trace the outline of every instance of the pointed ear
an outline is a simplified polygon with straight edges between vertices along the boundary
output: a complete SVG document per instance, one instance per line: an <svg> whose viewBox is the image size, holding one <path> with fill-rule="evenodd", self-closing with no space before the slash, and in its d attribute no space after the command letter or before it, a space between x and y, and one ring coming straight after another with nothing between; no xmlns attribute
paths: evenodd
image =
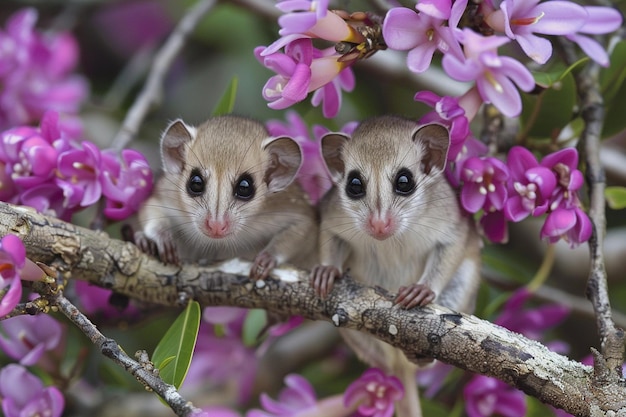
<svg viewBox="0 0 626 417"><path fill-rule="evenodd" d="M169 125L161 139L161 151L162 161L165 171L173 173L178 173L182 172L186 159L186 153L187 147L195 137L196 129L187 125L182 120L178 119Z"/></svg>
<svg viewBox="0 0 626 417"><path fill-rule="evenodd" d="M265 169L264 180L268 187L269 192L277 192L282 190L289 186L294 179L301 165L302 159L302 153L298 144L290 137L285 136L283 137L271 137L264 140L261 147L269 153L269 162Z"/></svg>
<svg viewBox="0 0 626 417"><path fill-rule="evenodd" d="M428 175L434 168L442 172L445 167L450 142L448 129L440 124L433 123L419 127L413 135L413 139L414 143L423 147L424 153L422 159L422 165L424 173Z"/></svg>
<svg viewBox="0 0 626 417"><path fill-rule="evenodd" d="M338 182L344 174L345 166L341 153L341 149L346 142L351 138L343 133L328 133L322 137L321 141L322 155L331 176L333 183Z"/></svg>

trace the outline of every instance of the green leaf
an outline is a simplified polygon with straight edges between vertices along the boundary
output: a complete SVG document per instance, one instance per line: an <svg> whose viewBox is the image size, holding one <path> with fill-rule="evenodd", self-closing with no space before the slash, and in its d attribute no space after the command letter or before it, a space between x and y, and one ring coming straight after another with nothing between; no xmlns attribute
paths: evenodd
<svg viewBox="0 0 626 417"><path fill-rule="evenodd" d="M549 88L555 83L562 80L563 78L588 61L589 61L588 56L579 60L568 67L564 68L563 66L557 66L548 72L533 72L532 74L534 78L537 85L544 88Z"/></svg>
<svg viewBox="0 0 626 417"><path fill-rule="evenodd" d="M605 197L610 208L617 210L626 208L626 187L614 186L606 187L605 192Z"/></svg>
<svg viewBox="0 0 626 417"><path fill-rule="evenodd" d="M265 327L267 323L267 316L265 311L260 309L253 309L248 312L245 319L242 332L242 337L244 345L249 347L256 345L260 333Z"/></svg>
<svg viewBox="0 0 626 417"><path fill-rule="evenodd" d="M566 69L566 72L561 74L558 79L554 80L549 87L538 94L522 94L523 108L521 119L523 130L522 137L541 138L555 138L565 126L571 121L577 98L576 93L576 86L574 78L570 71Z"/></svg>
<svg viewBox="0 0 626 417"><path fill-rule="evenodd" d="M165 334L155 349L152 359L153 363L160 371L161 378L166 382L173 385L177 388L181 386L188 371L197 339L201 316L200 305L196 302L192 300L187 307L178 317Z"/></svg>
<svg viewBox="0 0 626 417"><path fill-rule="evenodd" d="M238 84L238 79L235 75L231 80L226 90L217 104L212 113L213 116L217 116L222 115L229 114L233 111L237 92Z"/></svg>

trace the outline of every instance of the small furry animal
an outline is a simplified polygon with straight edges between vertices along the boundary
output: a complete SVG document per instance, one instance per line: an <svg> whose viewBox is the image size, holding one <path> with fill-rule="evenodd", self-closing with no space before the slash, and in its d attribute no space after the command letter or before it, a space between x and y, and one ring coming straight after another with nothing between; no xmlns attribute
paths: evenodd
<svg viewBox="0 0 626 417"><path fill-rule="evenodd" d="M167 263L214 261L237 257L255 261L249 275L254 279L264 279L277 264L288 262L302 268L308 268L315 263L317 240L316 213L299 186L293 181L301 164L302 156L298 144L290 137L270 137L266 129L260 122L242 117L229 115L211 118L197 127L189 126L179 119L170 124L161 138L161 151L163 174L157 183L152 196L145 202L138 215L141 230L135 233L135 242L145 252L158 256Z"/></svg>
<svg viewBox="0 0 626 417"><path fill-rule="evenodd" d="M322 138L322 151L335 186L321 203L320 250L320 264L311 271L311 284L322 297L327 297L334 282L348 268L353 278L368 285L379 286L396 293L395 304L407 309L435 302L457 311L472 312L479 282L481 242L471 217L463 215L456 195L443 174L449 145L449 135L446 128L437 124L419 126L416 122L395 116L382 116L361 122L351 137L338 133L331 133ZM404 382L406 391L405 398L398 405L398 415L404 417L420 416L421 412L415 379L417 365L407 359L403 352L360 332L342 328L342 335L362 360L396 375Z"/></svg>

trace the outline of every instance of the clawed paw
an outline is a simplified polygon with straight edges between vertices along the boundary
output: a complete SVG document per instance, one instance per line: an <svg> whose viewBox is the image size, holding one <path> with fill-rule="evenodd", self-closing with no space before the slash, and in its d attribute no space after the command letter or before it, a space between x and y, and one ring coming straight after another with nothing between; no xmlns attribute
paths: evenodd
<svg viewBox="0 0 626 417"><path fill-rule="evenodd" d="M250 278L254 280L262 280L268 277L271 271L276 267L277 263L276 258L271 254L267 252L263 251L256 256L256 257L250 271Z"/></svg>
<svg viewBox="0 0 626 417"><path fill-rule="evenodd" d="M394 303L405 309L410 309L419 306L424 306L432 302L435 298L435 294L428 286L421 284L412 284L414 285L400 287L396 296Z"/></svg>
<svg viewBox="0 0 626 417"><path fill-rule="evenodd" d="M171 242L165 242L160 245L155 241L149 238L142 232L140 231L134 233L134 241L141 251L157 258L163 263L179 265L180 261L176 248Z"/></svg>
<svg viewBox="0 0 626 417"><path fill-rule="evenodd" d="M341 276L339 269L333 266L325 265L317 265L312 270L310 275L311 285L319 296L322 298L326 298L331 291L335 280Z"/></svg>

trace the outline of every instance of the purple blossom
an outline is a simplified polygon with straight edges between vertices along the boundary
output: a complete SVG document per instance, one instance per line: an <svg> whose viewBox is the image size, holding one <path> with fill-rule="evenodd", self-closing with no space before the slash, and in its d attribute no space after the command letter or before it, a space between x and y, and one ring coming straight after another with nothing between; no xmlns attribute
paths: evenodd
<svg viewBox="0 0 626 417"><path fill-rule="evenodd" d="M479 375L475 375L464 388L463 393L465 401L465 407L468 417L487 417L491 416L512 417L523 417L526 413L526 398L524 393L494 378Z"/></svg>
<svg viewBox="0 0 626 417"><path fill-rule="evenodd" d="M5 32L0 31L0 83L3 87L0 96L0 129L30 123L40 119L47 110L53 110L69 114L76 114L89 89L84 79L70 74L78 61L78 47L74 38L66 33L52 33L44 35L36 31L34 27L38 17L36 9L28 8L17 11L7 20Z"/></svg>
<svg viewBox="0 0 626 417"><path fill-rule="evenodd" d="M15 364L9 364L0 370L0 397L2 397L2 411L6 417L40 416L55 417L60 417L64 408L64 399L62 393L54 386L44 387L40 379L28 372L23 366Z"/></svg>
<svg viewBox="0 0 626 417"><path fill-rule="evenodd" d="M521 334L531 339L539 341L543 340L543 333L547 330L557 325L566 319L570 313L570 309L566 305L556 304L544 305L540 307L528 309L524 309L524 305L533 294L525 288L521 288L511 295L505 304L499 317L495 320L495 324L505 327L510 330Z"/></svg>
<svg viewBox="0 0 626 417"><path fill-rule="evenodd" d="M0 327L3 331L0 334L0 347L6 355L15 360L19 360L22 365L27 366L35 365L45 351L50 351L57 347L61 339L62 329L60 324L46 313L34 316L28 316L24 315L11 318L0 323Z"/></svg>
<svg viewBox="0 0 626 417"><path fill-rule="evenodd" d="M315 26L317 22L325 18L328 13L328 0L284 0L277 3L276 7L286 14L279 17L278 22L281 27L279 34L284 35L296 33L303 33Z"/></svg>
<svg viewBox="0 0 626 417"><path fill-rule="evenodd" d="M556 178L554 174L550 169L540 166L533 154L525 148L517 146L510 149L507 159L507 163L511 176L509 181L508 196L505 207L505 212L507 219L516 222L521 221L529 215L538 216L544 214L548 210L551 197L556 185Z"/></svg>
<svg viewBox="0 0 626 417"><path fill-rule="evenodd" d="M459 98L445 96L441 97L429 91L423 91L416 93L414 99L425 103L434 108L434 110L422 116L419 121L420 124L427 124L436 122L448 127L450 136L450 144L447 157L448 161L455 161L462 149L466 139L470 136L469 121L465 115L465 111L459 104Z"/></svg>
<svg viewBox="0 0 626 417"><path fill-rule="evenodd" d="M549 213L540 234L542 238L547 238L552 244L563 237L573 248L588 240L592 232L592 225L587 215L582 211L580 202L577 193L583 184L583 174L577 169L578 163L578 154L575 148L566 148L548 155L543 158L540 165L551 170L556 177L556 185L550 198Z"/></svg>
<svg viewBox="0 0 626 417"><path fill-rule="evenodd" d="M264 393L260 395L260 403L264 410L254 409L246 413L246 417L304 417L313 416L340 417L348 415L351 411L343 406L343 400L342 396L337 396L318 401L313 388L309 382L300 375L290 374L284 378L286 387L279 394L276 401Z"/></svg>
<svg viewBox="0 0 626 417"><path fill-rule="evenodd" d="M106 151L102 153L102 173L100 180L102 187L102 193L106 198L105 216L115 220L123 220L138 211L142 203L150 196L153 185L153 179L152 172L146 159L141 153L130 149L126 149L121 152L122 165L116 156Z"/></svg>
<svg viewBox="0 0 626 417"><path fill-rule="evenodd" d="M505 116L514 117L520 114L522 108L520 96L515 85L525 91L531 91L535 85L534 79L528 69L514 58L498 56L496 51L498 47L508 42L508 38L495 36L482 36L469 29L463 29L459 36L464 47L465 59L461 60L452 54L445 54L442 63L445 72L453 78L463 82L475 81L479 92L484 101L491 103L499 109Z"/></svg>
<svg viewBox="0 0 626 417"><path fill-rule="evenodd" d="M585 54L598 63L603 66L608 67L609 63L609 58L607 53L600 43L590 37L581 34L601 35L612 32L620 28L622 24L622 16L618 10L609 7L589 6L585 6L584 8L588 16L584 24L575 33L567 34L566 38L578 44Z"/></svg>
<svg viewBox="0 0 626 417"><path fill-rule="evenodd" d="M140 312L138 308L132 304L132 301L124 308L111 304L109 301L113 292L110 290L93 285L86 281L76 280L74 287L77 295L80 300L81 311L91 316L100 316L107 319L112 318L122 318L126 320L132 319L138 316Z"/></svg>
<svg viewBox="0 0 626 417"><path fill-rule="evenodd" d="M591 237L592 231L592 225L586 213L578 207L563 208L559 207L548 215L540 232L541 239L546 239L551 243L556 243L562 238L573 248L586 241Z"/></svg>
<svg viewBox="0 0 626 417"><path fill-rule="evenodd" d="M481 232L491 241L497 243L506 243L508 240L508 232L507 221L503 211L497 210L499 211L490 211L483 213L479 223Z"/></svg>
<svg viewBox="0 0 626 417"><path fill-rule="evenodd" d="M25 267L26 261L26 250L21 240L15 235L10 234L3 237L0 241L0 293L2 297L0 300L0 317L5 316L12 311L20 300L22 295L22 289L20 277L20 271Z"/></svg>
<svg viewBox="0 0 626 417"><path fill-rule="evenodd" d="M265 123L271 136L288 136L294 139L299 145L303 154L303 160L297 177L299 183L308 196L311 204L317 204L324 194L332 187L332 182L328 170L321 154L320 141L322 136L330 130L320 125L314 125L312 128L314 134L313 138L310 136L308 127L300 116L294 111L289 111L286 115L286 122L282 122L277 120L272 120ZM354 123L349 123L340 130L345 132L350 130Z"/></svg>
<svg viewBox="0 0 626 417"><path fill-rule="evenodd" d="M482 209L488 212L503 209L507 196L507 182L509 175L507 166L499 160L493 157L471 157L464 161L461 168L461 178L464 182L461 194L461 202L464 209L471 213L475 213Z"/></svg>
<svg viewBox="0 0 626 417"><path fill-rule="evenodd" d="M281 37L266 48L261 55L265 56L276 52L290 43L299 39L321 39L335 43L344 41L358 44L364 41L363 36L338 15L327 10L328 1L324 0L287 0L275 5L280 9L288 14L279 17L278 22L281 27L279 31Z"/></svg>
<svg viewBox="0 0 626 417"><path fill-rule="evenodd" d="M99 148L94 144L87 141L83 141L81 149L76 148L62 153L55 162L58 167L58 173L68 189L72 189L72 201L78 201L79 207L86 207L92 205L100 199L102 192L102 187L100 182L101 160L101 156Z"/></svg>
<svg viewBox="0 0 626 417"><path fill-rule="evenodd" d="M418 73L426 70L430 65L434 52L438 50L445 54L452 54L459 60L463 60L463 54L460 45L454 35L454 31L467 5L467 0L458 0L451 6L449 1L430 1L426 3L419 2L416 8L421 11L417 13L407 8L393 8L388 11L383 23L383 36L388 47L397 50L409 50L407 57L407 63L410 70ZM449 19L447 26L443 25Z"/></svg>
<svg viewBox="0 0 626 417"><path fill-rule="evenodd" d="M117 220L123 219L138 210L141 203L149 196L152 185L152 174L145 158L136 151L128 150L122 151L122 164L110 153L102 154L96 145L86 141L80 142L73 140L73 131L68 133L57 112L45 112L39 128L24 126L16 127L0 133L0 167L5 167L0 177L5 179L0 185L0 196L4 201L31 206L41 212L56 216L69 222L73 213L98 201L103 193L107 198L107 205L104 211L106 215Z"/></svg>
<svg viewBox="0 0 626 417"><path fill-rule="evenodd" d="M379 368L370 368L363 373L359 378L349 385L344 394L344 399L346 407L353 407L358 406L357 411L360 416L389 417L393 415L395 407L395 402L401 399L404 395L404 388L399 379L393 376L387 376Z"/></svg>
<svg viewBox="0 0 626 417"><path fill-rule="evenodd" d="M305 99L309 92L317 91L313 98L313 104L318 105L323 102L323 112L325 117L334 117L341 106L341 89L351 90L354 86L354 77L346 62L338 61L339 55L331 48L322 51L313 47L310 39L298 39L285 46L285 53L276 53L266 54L267 48L258 46L254 51L256 58L264 65L278 74L269 79L263 88L263 97L269 102L268 107L275 109L284 109Z"/></svg>
<svg viewBox="0 0 626 417"><path fill-rule="evenodd" d="M508 37L517 41L525 53L532 59L540 64L545 64L552 54L552 46L549 40L535 35L534 33L553 35L571 35L581 28L587 19L587 13L583 7L572 2L555 0L539 3L539 0L527 0L523 1L505 0L500 5L500 10L495 11L485 18L487 22L495 30L506 33Z"/></svg>

